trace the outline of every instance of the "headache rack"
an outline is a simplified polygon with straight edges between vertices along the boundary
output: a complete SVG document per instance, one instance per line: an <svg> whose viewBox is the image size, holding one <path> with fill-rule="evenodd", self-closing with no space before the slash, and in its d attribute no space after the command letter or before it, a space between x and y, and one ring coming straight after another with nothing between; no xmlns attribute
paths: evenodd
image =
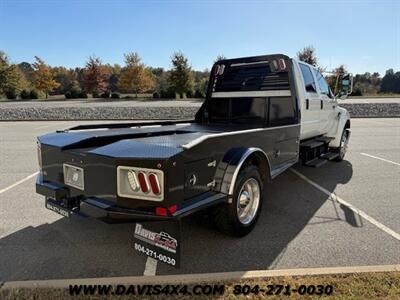
<svg viewBox="0 0 400 300"><path fill-rule="evenodd" d="M203 123L236 123L267 127L299 123L299 107L293 82L292 67L292 62L289 57L281 54L222 60L215 63L211 72L206 100L196 116L196 121Z"/></svg>

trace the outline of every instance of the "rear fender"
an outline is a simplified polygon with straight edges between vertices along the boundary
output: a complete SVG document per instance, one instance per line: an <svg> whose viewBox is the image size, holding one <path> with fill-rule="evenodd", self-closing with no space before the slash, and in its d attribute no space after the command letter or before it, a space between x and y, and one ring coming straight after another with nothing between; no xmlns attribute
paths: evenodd
<svg viewBox="0 0 400 300"><path fill-rule="evenodd" d="M234 188L240 170L245 163L251 161L251 163L256 165L259 167L261 176L264 181L267 180L267 181L271 180L271 170L270 166L269 159L265 152L259 148L250 148L233 148L226 153L224 157L219 164L216 172L215 179L219 188L220 192L233 196Z"/></svg>

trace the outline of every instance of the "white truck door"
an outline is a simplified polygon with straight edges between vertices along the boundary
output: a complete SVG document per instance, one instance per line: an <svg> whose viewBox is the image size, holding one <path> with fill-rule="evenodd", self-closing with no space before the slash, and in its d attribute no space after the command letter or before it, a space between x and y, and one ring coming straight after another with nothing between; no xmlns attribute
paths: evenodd
<svg viewBox="0 0 400 300"><path fill-rule="evenodd" d="M316 85L314 76L310 67L306 64L299 62L299 66L301 71L305 91L304 92L305 97L301 107L301 139L304 139L316 136L320 134L320 114L321 110L320 97L318 93Z"/></svg>
<svg viewBox="0 0 400 300"><path fill-rule="evenodd" d="M317 84L319 94L320 102L320 134L325 134L329 132L333 127L336 123L336 115L335 110L337 103L325 79L318 69L314 69L314 73Z"/></svg>

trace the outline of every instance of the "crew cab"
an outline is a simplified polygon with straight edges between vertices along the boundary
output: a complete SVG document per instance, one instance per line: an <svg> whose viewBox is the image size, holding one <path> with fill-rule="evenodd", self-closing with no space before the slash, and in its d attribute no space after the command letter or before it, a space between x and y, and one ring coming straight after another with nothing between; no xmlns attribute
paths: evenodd
<svg viewBox="0 0 400 300"><path fill-rule="evenodd" d="M265 182L271 180L298 162L311 167L317 167L329 160L342 161L345 155L350 134L350 116L346 110L338 106L337 97L344 97L351 92L352 80L349 74L341 76L339 95L333 94L320 71L315 67L280 54L220 60L212 68L206 98L193 120L170 121L146 123L126 123L83 125L51 133L38 137L38 148L40 168L35 191L45 196L46 207L65 216L76 214L95 218L108 222L130 222L142 220L163 220L178 219L205 208L210 208L218 228L228 234L238 236L247 235L255 225L262 206Z"/></svg>

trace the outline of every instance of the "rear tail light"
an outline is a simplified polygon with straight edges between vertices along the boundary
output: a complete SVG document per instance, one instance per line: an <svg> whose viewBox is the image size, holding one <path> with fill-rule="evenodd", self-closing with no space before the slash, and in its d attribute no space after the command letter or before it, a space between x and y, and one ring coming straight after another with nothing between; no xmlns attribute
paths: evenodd
<svg viewBox="0 0 400 300"><path fill-rule="evenodd" d="M149 178L150 185L153 193L156 195L160 194L160 187L158 179L156 174L152 173L150 173L148 178Z"/></svg>
<svg viewBox="0 0 400 300"><path fill-rule="evenodd" d="M140 187L142 192L144 193L148 193L149 191L149 189L146 176L145 173L141 172L140 172L138 176Z"/></svg>
<svg viewBox="0 0 400 300"><path fill-rule="evenodd" d="M124 166L119 166L117 169L117 192L118 196L122 197L142 200L159 201L164 201L164 176L163 171L156 169L149 169L132 167Z"/></svg>

